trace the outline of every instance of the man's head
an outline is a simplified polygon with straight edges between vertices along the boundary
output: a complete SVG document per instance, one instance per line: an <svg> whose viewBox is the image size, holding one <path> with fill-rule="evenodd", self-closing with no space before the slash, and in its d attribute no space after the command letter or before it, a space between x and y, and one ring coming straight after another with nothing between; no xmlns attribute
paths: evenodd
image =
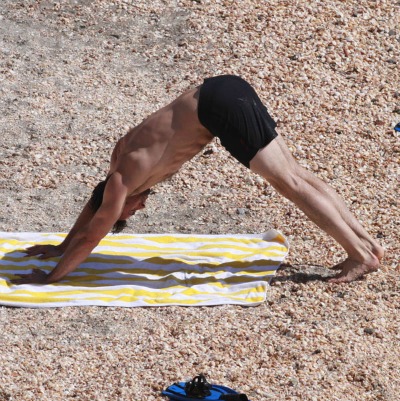
<svg viewBox="0 0 400 401"><path fill-rule="evenodd" d="M112 229L112 233L118 233L122 231L127 225L126 221L130 216L134 215L136 211L145 208L145 203L150 192L150 189L149 189L139 194L127 197L125 205L120 217L114 225ZM100 182L94 189L92 193L91 197L89 201L89 205L93 212L96 212L100 207L102 203L103 199L104 192L107 182L110 177L109 175L105 180Z"/></svg>

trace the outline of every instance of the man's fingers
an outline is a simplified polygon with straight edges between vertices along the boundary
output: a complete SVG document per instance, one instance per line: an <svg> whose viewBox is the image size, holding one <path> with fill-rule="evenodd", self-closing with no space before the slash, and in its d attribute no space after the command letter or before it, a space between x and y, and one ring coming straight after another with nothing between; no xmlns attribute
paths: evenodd
<svg viewBox="0 0 400 401"><path fill-rule="evenodd" d="M31 273L19 274L15 274L15 276L20 277L16 279L12 279L11 282L13 284L24 284L31 283L34 278L41 272L41 270L37 268L33 268Z"/></svg>
<svg viewBox="0 0 400 401"><path fill-rule="evenodd" d="M17 279L12 279L11 282L13 284L24 284L28 283L30 279L27 277L31 275L23 274L17 274L15 275L21 277Z"/></svg>
<svg viewBox="0 0 400 401"><path fill-rule="evenodd" d="M24 252L28 255L25 256L32 256L43 253L44 250L43 249L41 246L34 246L29 248L28 248L23 251Z"/></svg>
<svg viewBox="0 0 400 401"><path fill-rule="evenodd" d="M34 245L27 248L27 250L34 250L38 248L42 248L43 246L44 245L36 244L38 245Z"/></svg>
<svg viewBox="0 0 400 401"><path fill-rule="evenodd" d="M46 259L52 257L52 255L48 255L48 254L43 253L37 258L40 259Z"/></svg>
<svg viewBox="0 0 400 401"><path fill-rule="evenodd" d="M19 277L21 278L17 280L24 279L31 279L35 273L41 272L42 271L38 268L33 268L31 273L22 273L16 274L14 275Z"/></svg>
<svg viewBox="0 0 400 401"><path fill-rule="evenodd" d="M40 255L39 257L40 259L44 259L56 257L60 256L62 253L56 246L48 245L35 245L20 252L22 252L26 253L25 257L28 257Z"/></svg>
<svg viewBox="0 0 400 401"><path fill-rule="evenodd" d="M28 284L30 281L26 279L18 279L13 281L12 282L12 283L17 285Z"/></svg>
<svg viewBox="0 0 400 401"><path fill-rule="evenodd" d="M48 258L53 257L53 254L47 250L46 249L38 248L37 249L31 250L27 250L25 251L26 253L25 257L28 257L40 255L39 257L40 259L44 259Z"/></svg>

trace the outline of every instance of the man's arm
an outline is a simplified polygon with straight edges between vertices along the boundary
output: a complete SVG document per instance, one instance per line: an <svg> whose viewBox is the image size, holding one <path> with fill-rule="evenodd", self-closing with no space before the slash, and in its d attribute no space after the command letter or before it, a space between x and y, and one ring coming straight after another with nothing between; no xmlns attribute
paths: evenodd
<svg viewBox="0 0 400 401"><path fill-rule="evenodd" d="M75 223L64 240L60 244L56 245L51 245L47 244L43 245L35 245L26 249L26 256L31 257L31 256L40 255L39 258L44 259L55 257L62 255L68 247L75 234L90 222L94 215L94 213L90 207L89 201L85 206L80 214L77 219Z"/></svg>
<svg viewBox="0 0 400 401"><path fill-rule="evenodd" d="M102 204L96 213L89 220L89 212L84 210L76 223L70 233L68 242L63 255L56 267L47 275L43 272L35 270L30 275L20 275L21 279L13 280L14 284L37 283L46 284L53 283L60 280L79 266L90 254L98 244L108 233L121 214L124 207L128 191L122 180L122 176L118 173L114 173L110 178L105 188ZM87 220L87 224L82 224Z"/></svg>

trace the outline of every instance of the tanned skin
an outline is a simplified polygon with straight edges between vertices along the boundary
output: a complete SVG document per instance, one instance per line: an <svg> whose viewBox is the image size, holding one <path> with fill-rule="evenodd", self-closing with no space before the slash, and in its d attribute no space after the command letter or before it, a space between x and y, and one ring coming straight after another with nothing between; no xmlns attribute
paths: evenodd
<svg viewBox="0 0 400 401"><path fill-rule="evenodd" d="M37 269L12 281L17 284L30 283L47 284L57 282L78 267L109 232L117 220L126 219L136 211L144 208L149 189L176 173L184 163L194 157L213 139L213 135L200 124L197 111L199 93L200 87L186 92L171 103L153 114L119 140L112 153L109 172L110 177L106 185L101 206L95 213L87 203L65 240L59 246L45 245L33 246L26 251L28 256L38 255L42 258L61 256L57 265L49 274ZM265 178L277 191L293 202L315 223L338 242L348 254L347 258L337 266L339 273L329 281L335 283L349 282L361 278L366 274L376 271L384 254L384 250L366 231L350 212L334 190L298 164L291 155L282 137L280 135L258 152L250 163L251 170Z"/></svg>

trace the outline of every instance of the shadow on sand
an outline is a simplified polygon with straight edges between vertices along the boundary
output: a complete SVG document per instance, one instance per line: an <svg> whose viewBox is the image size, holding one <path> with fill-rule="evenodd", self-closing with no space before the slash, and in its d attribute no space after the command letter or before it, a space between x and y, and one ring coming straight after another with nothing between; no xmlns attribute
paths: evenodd
<svg viewBox="0 0 400 401"><path fill-rule="evenodd" d="M326 281L332 277L333 277L332 270L321 265L307 264L287 264L283 263L280 267L278 271L276 276L271 280L270 284L273 285L277 283L284 283L290 281L296 283L302 283L302 284L315 281Z"/></svg>

